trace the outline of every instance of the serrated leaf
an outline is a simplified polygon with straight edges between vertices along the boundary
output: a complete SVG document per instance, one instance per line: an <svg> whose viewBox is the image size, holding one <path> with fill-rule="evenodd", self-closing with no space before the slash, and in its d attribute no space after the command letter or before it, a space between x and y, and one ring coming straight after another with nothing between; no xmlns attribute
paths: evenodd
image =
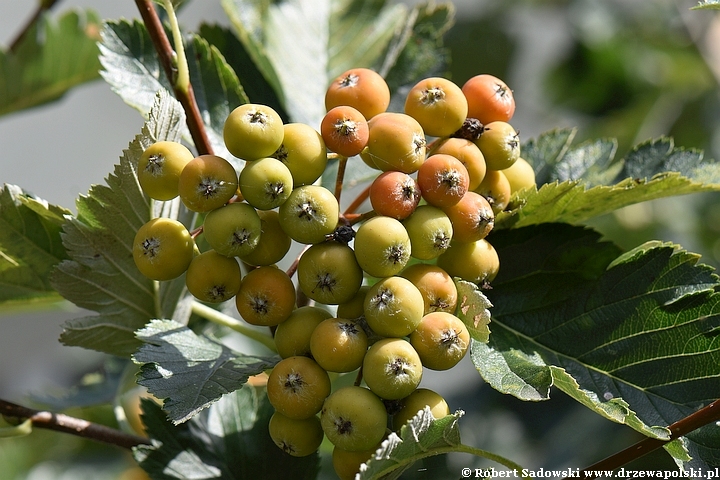
<svg viewBox="0 0 720 480"><path fill-rule="evenodd" d="M0 116L58 99L70 89L85 82L98 78L100 65L98 61L98 50L96 44L101 22L92 10L66 12L56 20L47 12L30 28L15 51L0 52Z"/></svg>
<svg viewBox="0 0 720 480"><path fill-rule="evenodd" d="M393 479L397 478L414 463L423 458L440 453L450 453L454 447L461 447L461 442L458 421L465 412L459 411L439 419L435 419L427 406L401 428L399 436L396 432L392 432L366 464L361 466L359 474L355 477L360 480L377 479Z"/></svg>
<svg viewBox="0 0 720 480"><path fill-rule="evenodd" d="M167 79L157 57L155 49L143 24L139 22L118 21L105 23L102 33L101 54L100 60L104 69L102 73L103 77L123 100L146 116L153 105L156 93L161 90L173 92L172 86ZM225 120L232 109L248 100L233 69L229 66L218 50L196 35L185 46L193 91L215 154L231 159L222 139L222 131ZM181 134L186 138L190 137L185 129Z"/></svg>
<svg viewBox="0 0 720 480"><path fill-rule="evenodd" d="M691 10L708 9L720 9L720 0L703 0L698 2L698 5L695 6L691 8Z"/></svg>
<svg viewBox="0 0 720 480"><path fill-rule="evenodd" d="M100 59L103 69L100 74L111 87L126 103L146 116L155 102L155 97L158 91L163 90L171 92L172 86L164 74L151 40L143 24L139 22L118 21L104 23L101 34L102 41L99 43Z"/></svg>
<svg viewBox="0 0 720 480"><path fill-rule="evenodd" d="M710 184L699 182L675 172L660 173L649 180L638 180L629 178L612 186L597 186L589 188L580 181L567 181L560 183L545 184L537 190L525 190L512 200L511 210L499 213L494 221L496 229L514 228L551 222L580 223L629 205L656 199L701 192L720 190L720 184L714 183Z"/></svg>
<svg viewBox="0 0 720 480"><path fill-rule="evenodd" d="M133 356L133 360L141 366L138 383L158 398L165 399L164 407L173 423L178 424L188 420L224 395L241 388L248 378L274 366L278 359L248 356L237 353L219 343L198 335L180 323L170 320L154 320L137 332L137 337L144 343Z"/></svg>
<svg viewBox="0 0 720 480"><path fill-rule="evenodd" d="M456 315L464 322L468 329L473 340L486 343L489 340L490 330L488 326L491 320L491 314L489 310L492 305L485 295L481 292L475 284L459 279L454 279L458 294L458 304Z"/></svg>
<svg viewBox="0 0 720 480"><path fill-rule="evenodd" d="M14 185L5 184L0 190L0 303L12 300L27 301L57 295L50 282L50 272L61 261L68 258L61 240L61 230L66 216L71 215L70 211L57 206L51 205Z"/></svg>
<svg viewBox="0 0 720 480"><path fill-rule="evenodd" d="M159 406L150 401L143 401L143 419L149 435L153 440L153 446L139 446L134 449L134 455L139 464L155 480L217 478L232 480L255 478L266 480L285 480L290 475L293 479L308 480L316 478L319 467L319 458L317 454L299 458L293 457L285 453L273 443L268 432L268 421L274 411L263 389L247 386L227 395L187 422L176 426L166 420L165 415Z"/></svg>
<svg viewBox="0 0 720 480"><path fill-rule="evenodd" d="M633 204L656 199L699 192L720 190L720 163L704 159L702 152L674 147L673 140L665 137L637 145L622 161L614 161L615 143L607 139L571 146L576 131L567 129L547 132L535 140L531 140L522 146L523 155L536 171L536 179L541 188L524 190L512 199L509 209L497 215L495 225L498 229L554 222L579 223Z"/></svg>
<svg viewBox="0 0 720 480"><path fill-rule="evenodd" d="M133 334L152 318L173 318L185 322L189 316L184 294L184 275L173 281L163 282L159 287L141 274L135 265L132 255L132 244L136 231L151 218L153 204L140 188L136 174L137 162L144 149L153 142L161 140L179 140L184 114L179 103L164 93L160 93L141 134L136 137L106 180L107 185L94 185L88 194L77 199L77 217L68 219L63 228L62 240L70 258L60 263L52 273L51 284L63 297L81 307L100 314L81 318L66 322L60 340L65 344L87 348L126 357L133 353L140 344Z"/></svg>
<svg viewBox="0 0 720 480"><path fill-rule="evenodd" d="M667 437L664 427L686 416L696 408L720 397L720 348L716 339L720 325L718 279L711 268L698 264L698 256L687 252L675 245L654 242L621 255L613 245L599 242L599 234L586 229L564 225L540 225L516 230L494 232L490 239L498 252L502 268L487 295L493 304L493 332L488 345L473 341L471 356L476 367L494 388L527 400L547 400L549 385L554 385L603 416L624 423L649 436ZM705 443L719 445L720 429L714 428ZM702 455L718 455L714 447Z"/></svg>

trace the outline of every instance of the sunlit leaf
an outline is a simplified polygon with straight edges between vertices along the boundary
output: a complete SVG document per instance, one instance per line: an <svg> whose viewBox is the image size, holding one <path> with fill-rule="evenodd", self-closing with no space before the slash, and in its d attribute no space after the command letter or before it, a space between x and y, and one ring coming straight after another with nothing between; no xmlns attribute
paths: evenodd
<svg viewBox="0 0 720 480"><path fill-rule="evenodd" d="M226 394L238 389L247 382L248 378L274 366L278 359L247 356L235 352L219 343L198 335L180 323L170 320L154 320L144 328L138 331L137 336L144 343L133 356L134 361L142 365L138 383L148 388L149 392L165 401L163 406L172 421L177 424L184 422Z"/></svg>
<svg viewBox="0 0 720 480"><path fill-rule="evenodd" d="M136 231L153 216L153 202L141 191L136 174L137 162L145 147L158 140L179 140L185 117L179 103L161 92L142 131L124 152L114 171L106 180L107 185L94 185L88 194L77 199L77 216L68 220L63 227L62 240L70 258L60 263L52 274L51 284L63 297L81 307L100 314L67 321L60 339L66 345L79 346L121 356L130 356L141 343L133 333L154 318L172 318L185 322L189 316L183 276L173 281L164 282L158 287L138 271L132 256L132 244ZM177 201L164 206L172 207Z"/></svg>

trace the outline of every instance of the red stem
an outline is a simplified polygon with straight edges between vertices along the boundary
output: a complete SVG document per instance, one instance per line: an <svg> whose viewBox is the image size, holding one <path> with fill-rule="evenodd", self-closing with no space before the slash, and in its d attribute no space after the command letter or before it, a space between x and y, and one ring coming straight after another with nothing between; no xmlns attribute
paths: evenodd
<svg viewBox="0 0 720 480"><path fill-rule="evenodd" d="M62 414L25 407L0 399L0 414L22 420L30 419L34 427L49 429L82 437L129 449L138 445L151 445L149 438L133 435L102 425Z"/></svg>
<svg viewBox="0 0 720 480"><path fill-rule="evenodd" d="M157 52L166 75L174 89L174 94L185 110L187 118L187 125L199 155L214 153L196 101L192 85L188 85L187 92L175 87L176 71L174 60L175 53L158 16L152 0L136 0L136 4Z"/></svg>
<svg viewBox="0 0 720 480"><path fill-rule="evenodd" d="M653 438L647 438L586 468L580 472L580 478L589 479L596 478L598 475L591 475L590 472L595 471L600 472L605 471L614 470L659 448L669 442L685 435L707 424L720 420L720 400L717 400L709 405L674 423L668 427L671 432L670 440L661 440Z"/></svg>

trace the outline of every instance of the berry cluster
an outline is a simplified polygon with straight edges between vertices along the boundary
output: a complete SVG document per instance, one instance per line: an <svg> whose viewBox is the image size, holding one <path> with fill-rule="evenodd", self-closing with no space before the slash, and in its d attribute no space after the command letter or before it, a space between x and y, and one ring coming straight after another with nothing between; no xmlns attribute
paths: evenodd
<svg viewBox="0 0 720 480"><path fill-rule="evenodd" d="M445 78L425 78L408 91L403 113L389 112L390 92L385 80L371 69L356 68L343 73L326 89L326 113L318 130L305 124L286 123L268 106L247 103L232 111L224 126L224 141L231 154L246 161L239 175L229 161L214 155L193 156L184 145L160 141L144 151L138 166L139 185L150 198L163 201L179 197L186 208L204 215L203 227L191 234L179 221L156 217L138 230L132 251L139 270L152 280L169 280L186 273L187 290L200 301L216 303L234 299L241 318L251 324L271 327L281 360L268 376L267 395L276 412L268 425L275 444L292 455L303 456L316 451L325 435L335 446L333 461L340 478L350 478L386 436L388 424L397 430L427 404L437 418L450 413L444 398L432 391L419 387L424 368L447 371L459 362L466 353L471 339L466 325L456 315L458 296L454 276L487 288L499 270L498 255L485 238L494 226L494 216L506 207L512 192L535 184L533 169L520 157L518 133L508 122L516 109L510 88L493 75L478 75L460 87ZM342 172L335 193L316 183L333 157L342 165L353 156L380 172L364 193L341 214ZM329 372L344 373L359 371L356 384L332 391ZM294 241L306 247L287 273L275 265L287 255ZM200 254L193 238L201 232L211 249ZM367 198L372 209L358 215ZM240 263L249 266L244 275Z"/></svg>

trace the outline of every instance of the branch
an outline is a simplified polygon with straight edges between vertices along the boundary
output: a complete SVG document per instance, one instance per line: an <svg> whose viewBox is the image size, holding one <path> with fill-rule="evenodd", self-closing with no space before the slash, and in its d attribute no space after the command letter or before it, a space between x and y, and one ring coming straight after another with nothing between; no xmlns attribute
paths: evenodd
<svg viewBox="0 0 720 480"><path fill-rule="evenodd" d="M710 423L720 420L720 400L713 401L713 403L674 423L668 427L671 432L670 440L663 440L652 438L647 438L580 471L580 478L590 479L597 477L589 472L596 471L614 470L659 448L666 444L695 430Z"/></svg>
<svg viewBox="0 0 720 480"><path fill-rule="evenodd" d="M34 427L49 429L82 437L129 449L138 445L150 445L150 439L130 434L102 425L62 414L25 407L0 399L0 414L22 420L29 419Z"/></svg>
<svg viewBox="0 0 720 480"><path fill-rule="evenodd" d="M36 9L31 17L17 35L14 40L12 40L8 48L8 52L14 53L22 42L24 38L45 12L50 10L59 0L46 0L39 3Z"/></svg>
<svg viewBox="0 0 720 480"><path fill-rule="evenodd" d="M199 154L212 154L213 150L198 107L191 84L183 85L183 82L178 83L178 71L175 51L174 51L156 11L152 0L135 0L144 23L158 54L160 62L173 88L175 96L181 104L186 113L188 128Z"/></svg>

